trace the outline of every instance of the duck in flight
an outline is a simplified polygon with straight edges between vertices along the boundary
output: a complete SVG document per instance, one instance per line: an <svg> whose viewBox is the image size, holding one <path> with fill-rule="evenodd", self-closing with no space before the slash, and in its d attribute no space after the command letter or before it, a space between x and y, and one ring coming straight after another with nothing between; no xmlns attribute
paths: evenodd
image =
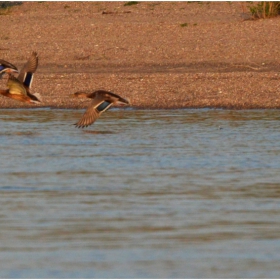
<svg viewBox="0 0 280 280"><path fill-rule="evenodd" d="M108 91L102 90L98 90L91 93L86 93L82 91L81 91L74 93L74 97L79 98L88 98L92 99L92 104L88 107L80 120L76 123L76 127L80 128L86 127L92 124L99 118L102 113L106 111L113 105L129 105L130 103L129 101L125 99L114 93Z"/></svg>
<svg viewBox="0 0 280 280"><path fill-rule="evenodd" d="M19 73L18 69L17 68L17 67L10 63L4 60L0 59L0 80L4 74L7 73L9 76L14 73Z"/></svg>
<svg viewBox="0 0 280 280"><path fill-rule="evenodd" d="M6 90L0 90L0 94L7 97L23 102L28 103L39 103L41 102L36 95L30 93L26 90L24 86L18 79L13 76L11 76L8 81L7 83L8 89Z"/></svg>
<svg viewBox="0 0 280 280"><path fill-rule="evenodd" d="M7 85L9 89L7 90L1 90L0 93L1 94L5 96L22 102L31 103L40 103L41 99L40 94L36 93L32 94L31 93L30 91L33 79L34 74L38 66L38 56L36 52L32 52L31 56L29 59L20 71L18 76L16 79L14 76L10 75Z"/></svg>

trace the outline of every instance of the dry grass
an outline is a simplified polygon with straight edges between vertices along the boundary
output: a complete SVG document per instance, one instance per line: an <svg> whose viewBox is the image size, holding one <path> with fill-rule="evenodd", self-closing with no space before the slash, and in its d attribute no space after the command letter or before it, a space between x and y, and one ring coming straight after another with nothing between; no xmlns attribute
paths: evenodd
<svg viewBox="0 0 280 280"><path fill-rule="evenodd" d="M254 19L265 18L269 18L277 16L280 14L280 2L278 1L273 1L275 2L269 1L260 1L262 2L257 2L257 4L250 5L249 8L252 15Z"/></svg>
<svg viewBox="0 0 280 280"><path fill-rule="evenodd" d="M15 1L0 1L0 16L3 15L7 15L11 13L11 8L14 6L21 5L22 3L23 2Z"/></svg>
<svg viewBox="0 0 280 280"><path fill-rule="evenodd" d="M9 7L5 7L7 8L0 8L0 16L6 15L10 14L11 10L11 8Z"/></svg>

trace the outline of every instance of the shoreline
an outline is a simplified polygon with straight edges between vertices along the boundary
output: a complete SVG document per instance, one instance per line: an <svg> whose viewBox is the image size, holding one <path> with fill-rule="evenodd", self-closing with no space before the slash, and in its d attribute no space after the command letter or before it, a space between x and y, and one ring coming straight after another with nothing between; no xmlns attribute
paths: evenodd
<svg viewBox="0 0 280 280"><path fill-rule="evenodd" d="M272 71L267 72L263 71L245 72L193 72L189 73L181 69L180 72L159 72L149 73L145 72L141 73L128 72L88 73L55 73L53 70L51 73L41 72L39 67L38 72L35 74L31 92L38 92L41 94L43 101L42 105L31 105L23 103L1 96L0 101L1 108L41 108L46 107L68 109L74 109L85 108L89 105L91 101L72 98L73 93L80 90L93 91L97 89L105 89L118 94L130 100L132 108L145 109L176 109L185 108L200 109L202 108L239 110L244 109L280 109L280 72ZM88 82L94 86L87 86Z"/></svg>

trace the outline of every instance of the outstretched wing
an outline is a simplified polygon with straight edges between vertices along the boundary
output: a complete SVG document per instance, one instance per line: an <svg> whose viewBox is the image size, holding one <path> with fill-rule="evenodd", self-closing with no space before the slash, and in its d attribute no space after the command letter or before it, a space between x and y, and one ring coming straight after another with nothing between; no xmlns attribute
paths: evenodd
<svg viewBox="0 0 280 280"><path fill-rule="evenodd" d="M7 84L10 93L16 95L23 95L27 96L27 94L26 90L20 81L16 78L12 76L11 76L8 81Z"/></svg>
<svg viewBox="0 0 280 280"><path fill-rule="evenodd" d="M93 100L93 101L91 105L87 108L86 112L84 113L82 117L76 125L78 127L84 127L88 126L92 124L100 117L101 113L102 113L107 110L112 106L112 103L104 100L102 97L98 96Z"/></svg>
<svg viewBox="0 0 280 280"><path fill-rule="evenodd" d="M96 97L97 96L102 96L104 100L106 100L111 102L115 104L124 104L129 105L130 103L129 101L114 93L103 90L99 90L95 92Z"/></svg>
<svg viewBox="0 0 280 280"><path fill-rule="evenodd" d="M76 123L76 127L80 128L81 127L86 127L92 124L98 119L100 115L97 111L93 106L91 106L87 108L87 109L80 120Z"/></svg>
<svg viewBox="0 0 280 280"><path fill-rule="evenodd" d="M23 85L27 87L27 88L31 88L32 80L33 80L33 76L38 66L38 56L36 52L32 52L32 54L28 61L27 62L20 71L20 72L17 78L18 78L19 81L23 83Z"/></svg>

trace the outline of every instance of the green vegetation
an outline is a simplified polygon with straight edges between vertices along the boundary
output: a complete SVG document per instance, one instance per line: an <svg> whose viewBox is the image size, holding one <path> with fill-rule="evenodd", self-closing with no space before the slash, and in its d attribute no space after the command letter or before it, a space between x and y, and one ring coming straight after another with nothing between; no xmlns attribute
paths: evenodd
<svg viewBox="0 0 280 280"><path fill-rule="evenodd" d="M10 7L6 7L8 8L0 8L0 15L8 15L10 12Z"/></svg>
<svg viewBox="0 0 280 280"><path fill-rule="evenodd" d="M131 1L127 2L123 5L126 6L130 6L139 4L139 2L137 1Z"/></svg>
<svg viewBox="0 0 280 280"><path fill-rule="evenodd" d="M274 17L280 14L280 2L278 1L273 1L275 2L269 1L263 1L259 2L255 2L255 3L250 2L250 4L248 7L254 19L263 18L267 18Z"/></svg>
<svg viewBox="0 0 280 280"><path fill-rule="evenodd" d="M6 4L9 2L2 1L4 2L0 2L0 15L8 15L10 12L10 7L11 9L10 5Z"/></svg>
<svg viewBox="0 0 280 280"><path fill-rule="evenodd" d="M24 2L16 1L0 1L0 9L4 9L12 7L13 6L20 5Z"/></svg>
<svg viewBox="0 0 280 280"><path fill-rule="evenodd" d="M14 1L0 1L0 15L7 15L11 12L11 8L12 6L21 5L22 3L23 2L16 1L12 2Z"/></svg>

